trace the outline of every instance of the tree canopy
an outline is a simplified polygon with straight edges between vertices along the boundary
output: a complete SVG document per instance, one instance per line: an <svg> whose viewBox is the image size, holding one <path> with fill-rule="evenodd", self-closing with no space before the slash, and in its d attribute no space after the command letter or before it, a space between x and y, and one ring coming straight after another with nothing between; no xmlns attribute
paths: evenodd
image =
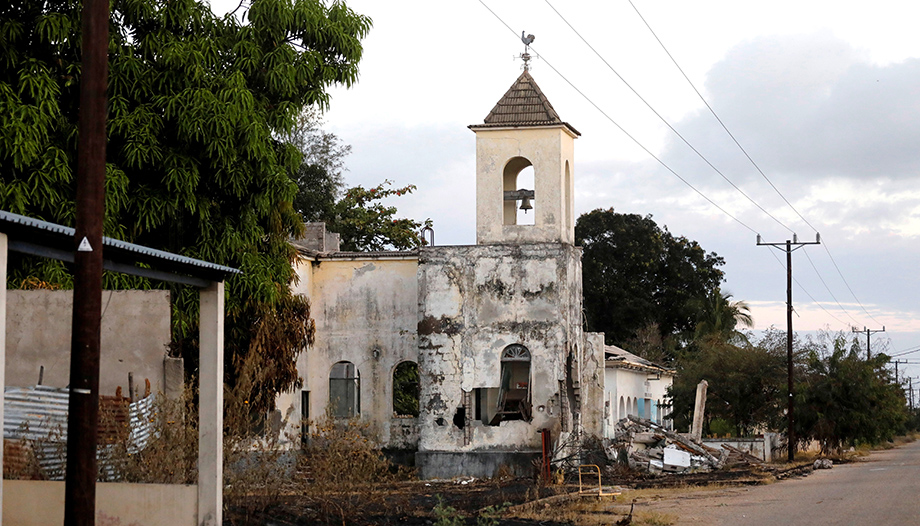
<svg viewBox="0 0 920 526"><path fill-rule="evenodd" d="M819 442L824 453L838 452L841 448L864 443L873 444L893 438L897 433L902 433L910 417L906 405L903 389L893 381L891 373L885 367L891 359L884 354L877 354L867 360L860 358L858 344L848 345L844 334L838 334L827 348L813 349L808 353L796 386L796 432L803 440L814 439Z"/></svg>
<svg viewBox="0 0 920 526"><path fill-rule="evenodd" d="M583 246L583 275L585 310L589 330L605 333L607 343L625 346L649 325L656 325L662 339L682 333L692 334L700 315L701 301L719 287L724 275L719 268L725 261L715 253L707 252L694 241L673 235L665 228L659 227L650 216L617 213L612 209L598 209L578 217L576 224L576 244Z"/></svg>
<svg viewBox="0 0 920 526"><path fill-rule="evenodd" d="M287 239L301 232L302 222L291 204L298 190L290 175L300 165L301 152L277 138L288 132L306 107L328 107L330 86L354 84L370 20L352 11L344 3L315 0L254 0L243 18L215 16L205 1L186 0L152 3L145 0L113 0L110 24L105 235L239 268L244 273L228 282L227 364L237 364L251 353L259 353L265 396L253 404L269 405L273 392L297 383L294 357L313 334L306 302L290 294L294 251ZM72 226L80 74L80 2L73 0L15 0L0 7L0 209ZM11 283L32 276L47 282L70 285L65 265L25 257L12 263ZM195 294L181 289L174 294L174 338L195 339L197 312ZM118 276L106 275L106 286L146 285L121 282Z"/></svg>

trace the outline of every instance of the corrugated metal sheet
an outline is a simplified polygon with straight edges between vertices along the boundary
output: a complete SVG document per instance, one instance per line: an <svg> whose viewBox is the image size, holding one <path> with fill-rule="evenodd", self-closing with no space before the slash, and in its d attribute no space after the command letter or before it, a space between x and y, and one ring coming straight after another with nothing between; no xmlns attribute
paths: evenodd
<svg viewBox="0 0 920 526"><path fill-rule="evenodd" d="M30 443L45 476L52 480L62 480L66 458L67 421L69 394L67 389L39 386L29 388L6 388L4 394L4 439L26 440ZM156 436L155 415L155 396L148 396L130 404L128 412L129 423L128 452L133 454L146 448L150 440ZM99 470L109 478L113 475L113 468L107 460L115 447L111 445L100 445L97 455L100 462Z"/></svg>
<svg viewBox="0 0 920 526"><path fill-rule="evenodd" d="M187 266L223 273L228 275L241 273L238 269L168 252L163 251L103 236L103 247L110 247L141 255L168 261ZM0 227L5 223L65 236L73 237L76 231L72 228L0 210Z"/></svg>

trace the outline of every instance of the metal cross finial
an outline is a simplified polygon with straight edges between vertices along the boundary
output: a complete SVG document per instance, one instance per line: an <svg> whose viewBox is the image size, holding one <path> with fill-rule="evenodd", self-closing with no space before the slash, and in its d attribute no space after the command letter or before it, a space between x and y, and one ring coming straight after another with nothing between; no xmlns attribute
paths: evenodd
<svg viewBox="0 0 920 526"><path fill-rule="evenodd" d="M529 47L531 43L535 40L535 36L532 34L527 34L525 37L525 33L526 32L522 31L521 39L525 46L525 50L520 56L524 63L524 70L527 71L529 70L529 63L531 56L529 53Z"/></svg>

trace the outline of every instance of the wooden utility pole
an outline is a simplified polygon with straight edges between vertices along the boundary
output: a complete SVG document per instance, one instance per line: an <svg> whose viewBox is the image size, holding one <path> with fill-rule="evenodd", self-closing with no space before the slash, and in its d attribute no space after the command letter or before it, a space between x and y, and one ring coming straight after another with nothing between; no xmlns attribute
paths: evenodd
<svg viewBox="0 0 920 526"><path fill-rule="evenodd" d="M881 332L885 332L885 326L880 330L875 330L869 329L865 327L862 331L858 330L856 327L852 327L852 332L856 333L865 332L867 339L867 361L871 359L871 334Z"/></svg>
<svg viewBox="0 0 920 526"><path fill-rule="evenodd" d="M806 245L820 244L820 234L816 234L816 242L799 242L793 233L793 239L780 243L763 243L758 233L757 238L757 245L771 246L783 250L786 254L787 286L787 374L788 396L787 416L788 460L793 463L796 449L794 424L794 374L793 351L793 339L792 316L793 312L792 291L792 252Z"/></svg>
<svg viewBox="0 0 920 526"><path fill-rule="evenodd" d="M80 86L74 255L74 285L67 440L67 456L65 486L64 526L91 526L95 524L95 485L97 473L96 455L98 426L101 302L103 251L102 243L106 149L106 91L108 75L108 40L109 0L84 0L82 15L82 67Z"/></svg>

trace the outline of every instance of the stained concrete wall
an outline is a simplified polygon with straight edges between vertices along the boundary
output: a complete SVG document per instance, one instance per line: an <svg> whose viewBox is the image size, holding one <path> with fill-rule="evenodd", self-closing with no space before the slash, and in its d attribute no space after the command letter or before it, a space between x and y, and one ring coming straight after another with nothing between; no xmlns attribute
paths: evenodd
<svg viewBox="0 0 920 526"><path fill-rule="evenodd" d="M114 395L117 386L121 386L127 396L128 372L132 373L138 390L143 394L145 378L150 380L154 392L164 391L164 357L171 338L169 292L160 290L144 291L103 291L102 298L100 385L100 394ZM8 386L30 386L38 383L40 366L44 366L43 384L56 387L66 387L69 383L69 370L73 295L72 291L28 290L9 290L7 294L6 375Z"/></svg>
<svg viewBox="0 0 920 526"><path fill-rule="evenodd" d="M476 129L477 181L477 244L559 242L574 243L574 213L573 209L574 177L574 135L564 126L541 128ZM534 168L535 197L533 202L535 218L533 225L505 225L504 174L506 165L515 158L526 158Z"/></svg>
<svg viewBox="0 0 920 526"><path fill-rule="evenodd" d="M418 334L422 405L420 418L419 466L423 477L449 476L469 461L456 453L517 452L528 455L540 449L541 440L538 430L546 427L557 437L564 417L571 424L572 414L563 414L561 397L573 395L565 390L567 375L578 374L578 349L584 348L581 319L581 250L563 242L520 245L489 245L421 248L419 253L418 286ZM530 387L533 415L532 421L505 421L494 427L468 417L470 429L462 429L453 422L461 406L468 416L476 410L464 404L464 393L500 386L501 352L510 344L523 344L531 353Z"/></svg>
<svg viewBox="0 0 920 526"><path fill-rule="evenodd" d="M360 418L370 423L381 445L397 448L413 448L417 440L417 424L415 418L394 418L392 401L393 372L398 364L404 361L418 362L417 331L417 258L409 256L357 256L348 258L305 259L295 267L300 280L294 291L310 299L312 317L316 323L315 344L298 358L298 372L304 380L302 390L280 395L276 403L288 419L287 433L293 438L300 433L303 391L309 391L308 417L313 420L324 416L329 399L329 375L334 363L347 360L357 367L360 377Z"/></svg>
<svg viewBox="0 0 920 526"><path fill-rule="evenodd" d="M600 438L604 432L605 402L605 366L604 333L586 333L584 337L585 343L581 352L580 377L580 416L583 433Z"/></svg>
<svg viewBox="0 0 920 526"><path fill-rule="evenodd" d="M145 526L160 525L197 526L197 486L188 485L107 483L96 483L96 525L130 525ZM59 526L64 520L65 483L60 481L3 480L3 524L9 526Z"/></svg>

